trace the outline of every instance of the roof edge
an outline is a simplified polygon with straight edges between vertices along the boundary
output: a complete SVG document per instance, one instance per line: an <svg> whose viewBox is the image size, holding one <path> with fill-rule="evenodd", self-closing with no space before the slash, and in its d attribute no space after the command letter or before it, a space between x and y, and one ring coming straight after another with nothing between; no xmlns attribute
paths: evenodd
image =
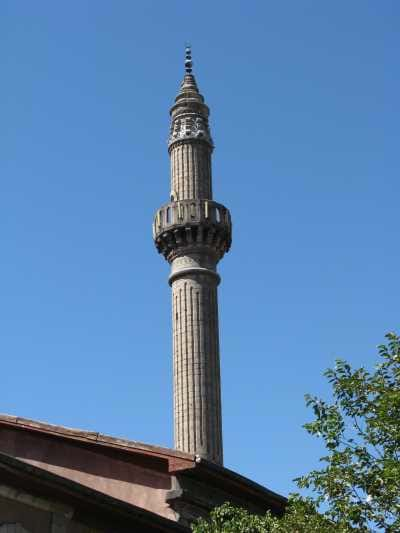
<svg viewBox="0 0 400 533"><path fill-rule="evenodd" d="M196 456L168 448L150 445L137 441L115 437L97 432L75 429L21 417L10 415L0 413L0 426L5 426L17 428L52 436L90 444L94 444L123 451L129 453L140 453L157 457L164 458L169 461L172 460L173 464L185 465L188 469L192 463L194 467Z"/></svg>
<svg viewBox="0 0 400 533"><path fill-rule="evenodd" d="M270 499L276 501L278 505L286 505L288 500L285 496L283 496L244 476L236 472L225 467L201 458L198 458L196 462L198 466L214 476L226 480L227 478L239 486L245 485L247 487L252 491L266 496Z"/></svg>

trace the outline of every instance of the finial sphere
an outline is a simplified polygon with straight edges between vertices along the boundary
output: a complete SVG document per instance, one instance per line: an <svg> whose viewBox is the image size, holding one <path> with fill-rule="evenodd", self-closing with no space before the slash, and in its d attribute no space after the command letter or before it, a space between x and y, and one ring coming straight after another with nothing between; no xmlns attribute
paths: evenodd
<svg viewBox="0 0 400 533"><path fill-rule="evenodd" d="M190 74L192 71L193 62L192 61L191 47L190 46L186 46L185 51L185 69L186 73Z"/></svg>

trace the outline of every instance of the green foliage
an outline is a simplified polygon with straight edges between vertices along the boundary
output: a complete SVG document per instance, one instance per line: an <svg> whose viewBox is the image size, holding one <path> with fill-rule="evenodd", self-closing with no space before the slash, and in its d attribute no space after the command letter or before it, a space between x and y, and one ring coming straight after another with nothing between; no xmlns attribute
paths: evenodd
<svg viewBox="0 0 400 533"><path fill-rule="evenodd" d="M246 510L234 507L227 503L215 509L211 512L209 520L201 519L191 527L194 533L261 533L268 531L269 515L264 517L250 514Z"/></svg>
<svg viewBox="0 0 400 533"><path fill-rule="evenodd" d="M304 426L309 433L323 439L328 453L321 460L325 466L320 470L315 470L296 480L299 486L312 492L312 497L306 498L296 495L291 496L284 516L280 519L268 513L263 516L252 515L245 510L236 508L227 503L212 512L209 520L200 520L192 526L193 533L321 533L378 532L395 533L400 531L400 337L391 333L386 335L387 345L378 346L380 361L371 374L363 368L353 370L347 362L338 360L334 369L328 369L325 374L333 388L333 402L328 403L316 397L306 395L306 402L313 410L316 419Z"/></svg>
<svg viewBox="0 0 400 533"><path fill-rule="evenodd" d="M327 508L325 515L333 520L344 520L359 531L371 531L400 532L400 337L391 332L386 336L388 343L378 347L380 362L371 374L363 368L353 370L346 361L338 360L334 369L328 369L325 374L333 387L333 403L329 404L315 397L306 396L307 403L314 411L315 421L304 425L308 432L323 439L328 450L328 455L320 459L327 465L323 469L313 471L297 480L299 487L314 490L316 505L324 503Z"/></svg>
<svg viewBox="0 0 400 533"><path fill-rule="evenodd" d="M263 516L253 515L242 509L233 506L227 503L213 510L208 521L201 519L191 527L194 533L323 533L349 533L351 530L343 526L331 523L316 511L315 505L310 499L302 499L297 496L292 496L288 504L287 510L284 516L280 518L273 516L268 512Z"/></svg>

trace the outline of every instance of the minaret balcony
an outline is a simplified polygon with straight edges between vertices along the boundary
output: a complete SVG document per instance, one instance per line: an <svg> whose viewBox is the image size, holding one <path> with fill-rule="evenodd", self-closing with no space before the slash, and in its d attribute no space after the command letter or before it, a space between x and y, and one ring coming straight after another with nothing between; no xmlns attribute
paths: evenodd
<svg viewBox="0 0 400 533"><path fill-rule="evenodd" d="M215 251L218 260L230 249L232 230L230 212L225 206L210 200L190 200L172 202L163 206L156 213L153 224L153 237L158 251L163 254L166 259L170 260L184 248L194 248L207 246Z"/></svg>

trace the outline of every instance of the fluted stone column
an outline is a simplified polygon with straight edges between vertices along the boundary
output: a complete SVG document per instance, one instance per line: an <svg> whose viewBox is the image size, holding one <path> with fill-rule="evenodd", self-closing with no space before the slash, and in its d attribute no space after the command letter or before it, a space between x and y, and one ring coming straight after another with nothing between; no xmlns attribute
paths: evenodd
<svg viewBox="0 0 400 533"><path fill-rule="evenodd" d="M195 144L181 143L171 148L171 194L177 199L181 200L195 198L212 198L211 183L211 148L201 143Z"/></svg>
<svg viewBox="0 0 400 533"><path fill-rule="evenodd" d="M175 445L177 449L200 455L218 463L222 463L222 435L218 320L217 286L219 279L215 273L215 266L208 271L200 254L189 254L177 258L173 261L171 278L172 292L174 372L174 407Z"/></svg>
<svg viewBox="0 0 400 533"><path fill-rule="evenodd" d="M169 151L171 159L171 202L158 210L154 219L153 232L156 246L172 266L169 280L172 290L174 403L175 448L179 450L196 454L219 464L223 463L219 339L217 287L220 281L216 268L218 262L231 245L231 221L229 211L222 205L212 201L211 157L213 146L208 124L209 110L198 90L195 79L191 72L191 59L187 58L189 64L180 91L171 110L171 129L169 143Z"/></svg>

